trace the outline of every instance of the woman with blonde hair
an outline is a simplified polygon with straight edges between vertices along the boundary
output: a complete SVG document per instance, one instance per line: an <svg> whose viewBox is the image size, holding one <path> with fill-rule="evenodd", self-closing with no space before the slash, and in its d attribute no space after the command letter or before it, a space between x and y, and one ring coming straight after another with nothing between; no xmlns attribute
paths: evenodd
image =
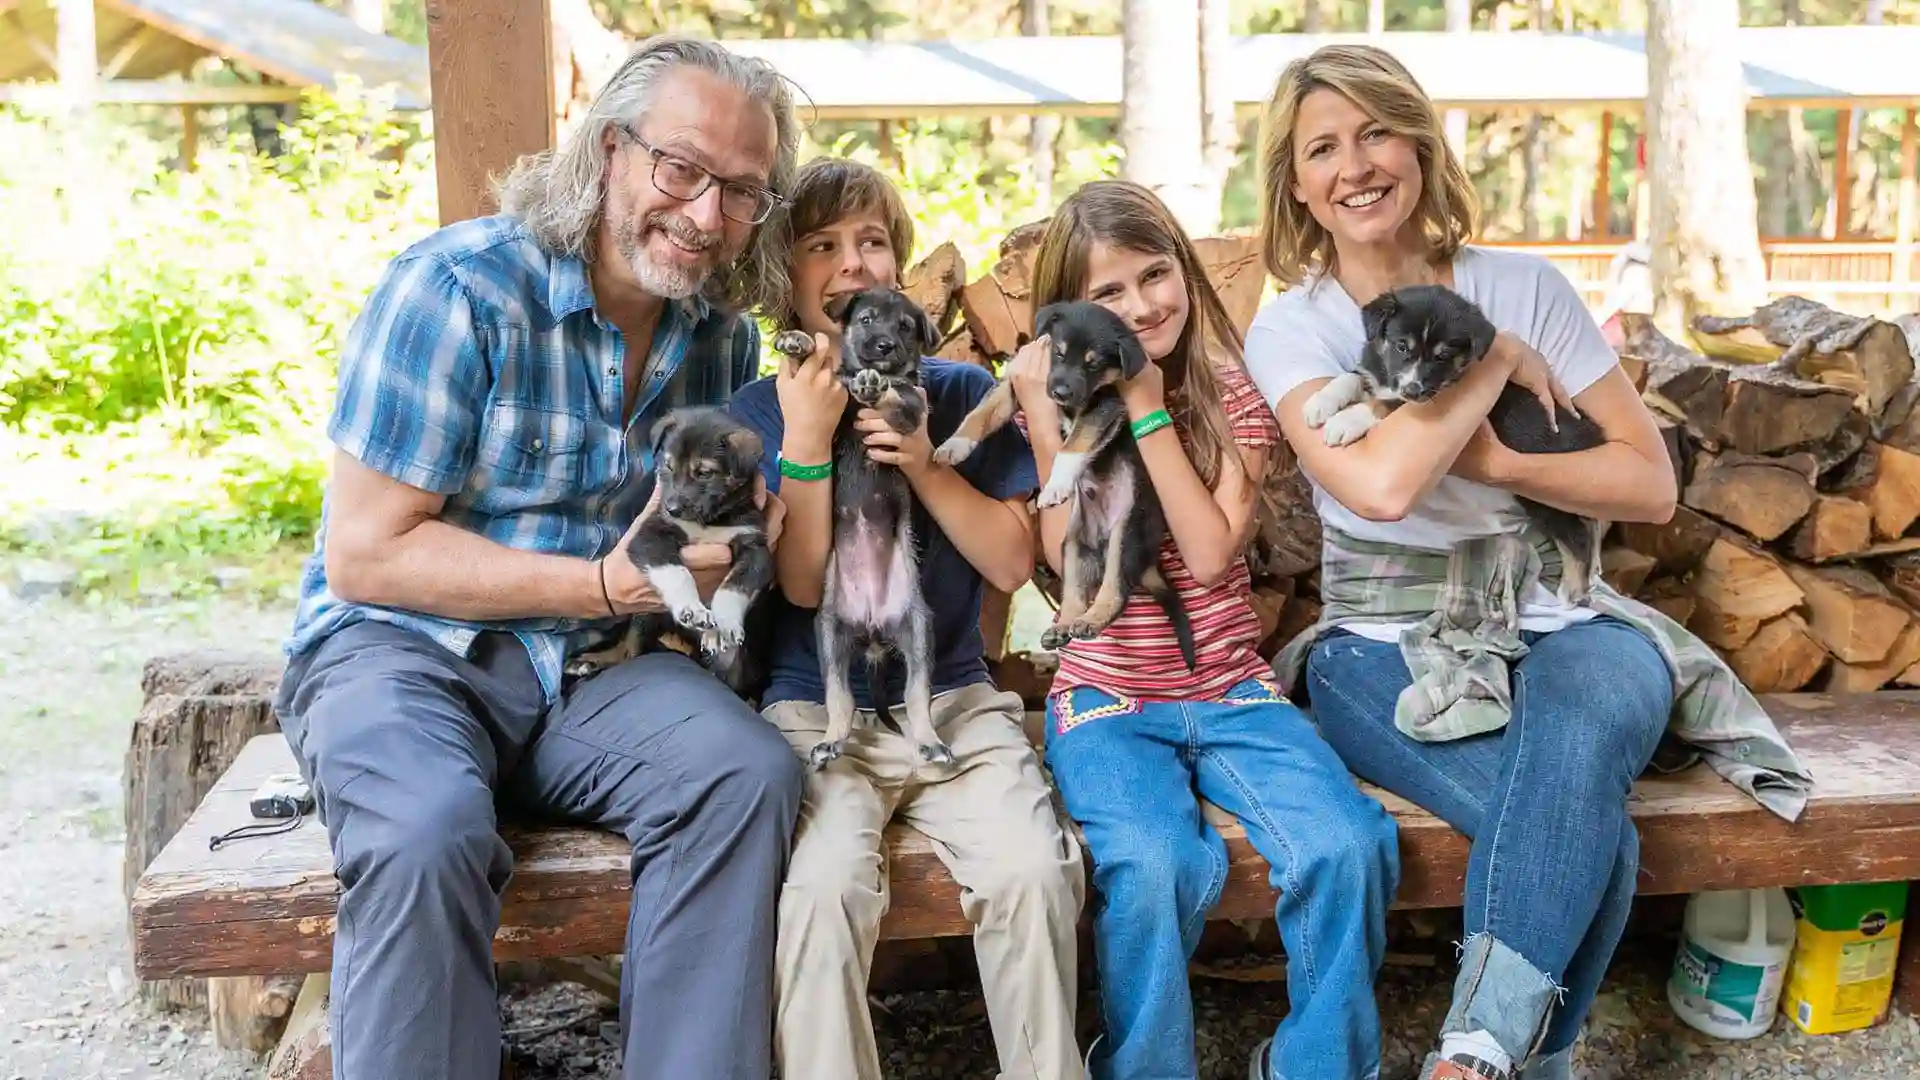
<svg viewBox="0 0 1920 1080"><path fill-rule="evenodd" d="M1156 195L1135 183L1104 181L1083 185L1055 211L1036 253L1031 289L1035 305L1086 299L1115 311L1136 334L1151 364L1121 387L1143 463L1171 527L1157 564L1188 612L1197 665L1186 668L1168 615L1142 590L1098 637L1065 644L1047 706L1046 759L1067 810L1088 839L1099 903L1093 924L1104 1033L1089 1059L1092 1080L1165 1080L1198 1075L1187 964L1229 871L1223 839L1199 812L1202 797L1234 814L1271 869L1277 923L1289 954L1290 1015L1251 1056L1253 1080L1373 1077L1379 1068L1379 1019L1372 986L1384 953L1384 917L1398 880L1397 828L1390 814L1365 794L1304 715L1280 693L1257 649L1261 636L1245 560L1270 456L1281 450L1279 430L1241 362L1241 341L1187 236ZM1046 393L1051 343L1044 336L1019 351L1011 375L1043 485L1062 445L1057 408ZM1058 571L1069 506L1038 512L1044 557Z"/></svg>
<svg viewBox="0 0 1920 1080"><path fill-rule="evenodd" d="M1654 421L1570 283L1541 257L1468 245L1475 223L1474 190L1444 138L1438 112L1402 64L1378 47L1338 44L1290 64L1279 80L1263 123L1261 239L1268 271L1288 288L1260 311L1247 335L1247 365L1309 477L1323 525L1321 620L1287 645L1274 667L1289 692L1303 684L1320 731L1355 773L1428 809L1472 839L1464 902L1466 937L1453 1002L1420 1080L1500 1080L1570 1076L1570 1049L1624 928L1635 886L1639 839L1625 807L1633 783L1669 731L1770 809L1792 821L1805 804L1806 774L1755 699L1713 652L1669 618L1594 581L1586 601L1562 602L1558 552L1527 525L1518 495L1606 521L1666 522L1675 509L1676 479ZM1478 305L1500 331L1490 352L1432 401L1404 404L1345 446L1308 421L1309 400L1324 386L1355 371L1365 342L1360 308L1386 291L1409 284L1444 284ZM1575 454L1522 455L1498 442L1485 418L1507 382L1532 390L1551 410L1587 415L1605 432L1605 445Z"/></svg>

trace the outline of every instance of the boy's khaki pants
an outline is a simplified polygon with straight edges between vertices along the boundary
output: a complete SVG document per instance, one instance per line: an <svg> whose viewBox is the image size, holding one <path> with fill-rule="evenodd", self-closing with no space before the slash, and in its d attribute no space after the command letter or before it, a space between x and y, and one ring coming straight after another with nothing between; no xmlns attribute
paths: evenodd
<svg viewBox="0 0 1920 1080"><path fill-rule="evenodd" d="M1019 696L980 682L933 698L934 724L957 757L953 768L922 763L913 742L862 715L842 757L808 774L789 869L777 911L775 1056L782 1080L883 1080L867 1000L867 983L879 925L889 901L883 829L895 814L927 836L961 888L961 911L974 926L974 944L1000 1067L999 1080L1080 1080L1085 1075L1075 1036L1078 920L1086 891L1081 853L1054 804L1049 784L1022 729L1023 705ZM782 701L764 711L803 760L827 728L823 705Z"/></svg>

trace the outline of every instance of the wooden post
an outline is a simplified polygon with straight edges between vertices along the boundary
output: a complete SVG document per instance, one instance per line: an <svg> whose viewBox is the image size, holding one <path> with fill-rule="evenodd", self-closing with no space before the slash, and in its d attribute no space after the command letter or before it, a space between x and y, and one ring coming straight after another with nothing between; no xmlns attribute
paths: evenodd
<svg viewBox="0 0 1920 1080"><path fill-rule="evenodd" d="M181 105L182 125L181 159L183 172L191 172L195 171L200 130L199 122L198 107L191 104Z"/></svg>
<svg viewBox="0 0 1920 1080"><path fill-rule="evenodd" d="M504 173L520 156L549 148L556 137L549 0L427 0L429 57L440 219L443 225L493 212L491 178Z"/></svg>
<svg viewBox="0 0 1920 1080"><path fill-rule="evenodd" d="M1916 218L1920 218L1920 177L1915 176L1920 167L1920 133L1916 122L1917 110L1911 106L1905 111L1900 140L1900 176L1897 195L1895 235L1895 253L1892 277L1896 283L1912 280L1916 233Z"/></svg>
<svg viewBox="0 0 1920 1080"><path fill-rule="evenodd" d="M1592 209L1595 230L1594 241L1601 243L1607 242L1611 235L1610 221L1611 201L1611 140L1614 123L1614 114L1610 109L1602 112L1599 149Z"/></svg>
<svg viewBox="0 0 1920 1080"><path fill-rule="evenodd" d="M1832 200L1833 214L1826 231L1830 239L1845 240L1849 234L1851 203L1851 157L1853 138L1852 124L1853 114L1851 110L1838 110L1836 121L1836 154L1834 162Z"/></svg>
<svg viewBox="0 0 1920 1080"><path fill-rule="evenodd" d="M99 71L97 37L94 0L59 0L57 11L57 76L60 93L67 107L77 112L93 105L98 95Z"/></svg>

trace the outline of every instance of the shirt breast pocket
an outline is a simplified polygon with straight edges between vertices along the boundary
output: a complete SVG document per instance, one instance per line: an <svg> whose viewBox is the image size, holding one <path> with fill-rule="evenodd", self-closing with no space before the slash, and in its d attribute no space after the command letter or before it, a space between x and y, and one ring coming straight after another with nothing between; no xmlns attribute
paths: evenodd
<svg viewBox="0 0 1920 1080"><path fill-rule="evenodd" d="M580 495L587 452L587 420L566 411L498 403L489 412L480 447L482 474L478 479L482 495L477 508L496 513L549 505Z"/></svg>

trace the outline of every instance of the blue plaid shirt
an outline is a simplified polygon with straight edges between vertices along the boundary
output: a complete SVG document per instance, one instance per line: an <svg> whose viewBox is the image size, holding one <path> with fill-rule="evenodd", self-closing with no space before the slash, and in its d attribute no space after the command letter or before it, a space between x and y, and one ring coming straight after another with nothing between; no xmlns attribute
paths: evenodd
<svg viewBox="0 0 1920 1080"><path fill-rule="evenodd" d="M655 420L677 406L723 404L758 373L759 333L751 318L729 318L699 298L667 304L652 342L649 371L628 423L620 422L627 343L595 310L584 263L575 257L552 257L537 246L516 219L495 215L440 229L394 258L353 326L343 349L329 438L366 465L413 487L448 495L440 518L512 548L590 558L609 552L641 509L650 486L637 480L652 470L649 433ZM595 643L616 621L541 618L482 624L342 601L328 590L324 566L325 506L285 653L297 656L343 626L369 618L420 631L462 657L482 630L509 630L525 643L550 702L558 694L562 665L571 653Z"/></svg>

